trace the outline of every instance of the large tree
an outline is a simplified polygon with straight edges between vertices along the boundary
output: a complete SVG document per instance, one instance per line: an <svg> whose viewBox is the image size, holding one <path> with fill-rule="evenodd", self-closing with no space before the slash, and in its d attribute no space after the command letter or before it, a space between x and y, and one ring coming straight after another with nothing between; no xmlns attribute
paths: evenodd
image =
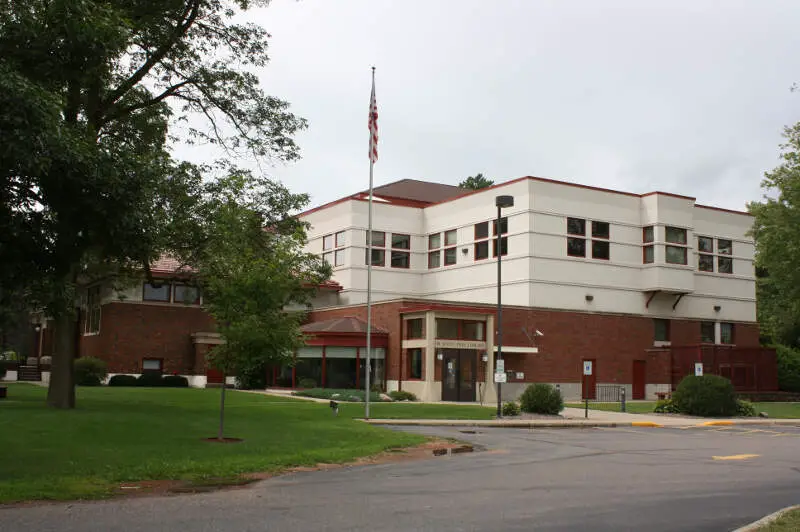
<svg viewBox="0 0 800 532"><path fill-rule="evenodd" d="M785 142L782 146L781 164L770 172L766 173L762 185L766 193L762 202L753 202L748 205L749 210L755 217L753 232L756 244L756 264L759 275L757 280L758 294L758 317L763 333L773 341L800 347L800 246L800 123L784 129Z"/></svg>
<svg viewBox="0 0 800 532"><path fill-rule="evenodd" d="M74 407L72 372L76 329L73 291L79 276L97 262L146 266L175 242L173 228L185 223L183 207L200 189L200 170L170 157L170 127L182 122L190 140L218 145L231 156L245 154L273 160L292 160L299 155L291 136L306 123L289 112L287 103L264 93L252 71L267 63L267 32L258 26L233 22L241 11L266 1L234 0L0 0L0 172L4 173L0 194L0 262L0 298L22 294L56 319L56 341L48 403L61 409Z"/></svg>
<svg viewBox="0 0 800 532"><path fill-rule="evenodd" d="M481 173L479 173L474 176L470 176L463 181L459 183L459 187L465 188L473 190L479 190L493 185L494 181L487 178Z"/></svg>

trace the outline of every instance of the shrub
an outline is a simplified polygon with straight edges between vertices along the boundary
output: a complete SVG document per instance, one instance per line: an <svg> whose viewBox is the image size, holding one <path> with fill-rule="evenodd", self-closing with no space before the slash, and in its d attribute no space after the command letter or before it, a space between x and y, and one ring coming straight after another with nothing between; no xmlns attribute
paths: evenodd
<svg viewBox="0 0 800 532"><path fill-rule="evenodd" d="M658 400L654 409L654 413L659 413L676 414L680 413L680 412L672 399Z"/></svg>
<svg viewBox="0 0 800 532"><path fill-rule="evenodd" d="M563 401L560 391L548 384L537 383L527 387L520 398L520 404L522 411L539 414L558 415L563 408Z"/></svg>
<svg viewBox="0 0 800 532"><path fill-rule="evenodd" d="M303 388L312 389L317 387L317 384L315 379L309 378L303 378L299 380L298 385L299 388Z"/></svg>
<svg viewBox="0 0 800 532"><path fill-rule="evenodd" d="M790 392L800 392L800 351L784 345L777 345L776 350L777 361L778 385L780 390Z"/></svg>
<svg viewBox="0 0 800 532"><path fill-rule="evenodd" d="M247 365L237 368L236 383L237 388L247 390L257 389L261 390L266 388L267 378L267 368L265 364L256 364L252 365Z"/></svg>
<svg viewBox="0 0 800 532"><path fill-rule="evenodd" d="M503 416L517 416L521 414L520 406L516 402L512 401L511 402L507 402L503 404L502 408L502 412Z"/></svg>
<svg viewBox="0 0 800 532"><path fill-rule="evenodd" d="M389 397L394 401L416 401L417 399L416 395L408 391L404 391L396 390L397 391L392 391L388 393Z"/></svg>
<svg viewBox="0 0 800 532"><path fill-rule="evenodd" d="M673 400L675 405L682 414L709 417L715 417L734 416L737 411L737 401L734 387L728 379L714 375L695 376L691 375L684 378L679 384L673 395Z"/></svg>
<svg viewBox="0 0 800 532"><path fill-rule="evenodd" d="M161 380L161 386L168 387L188 387L189 385L188 379L186 377L178 375L166 375Z"/></svg>
<svg viewBox="0 0 800 532"><path fill-rule="evenodd" d="M163 381L162 377L160 373L155 371L149 371L141 374L141 375L137 380L137 386L144 387L159 387L163 385Z"/></svg>
<svg viewBox="0 0 800 532"><path fill-rule="evenodd" d="M74 365L74 373L76 385L83 386L100 386L107 375L107 366L105 361L92 357L82 357L75 360Z"/></svg>
<svg viewBox="0 0 800 532"><path fill-rule="evenodd" d="M319 388L313 388L294 392L293 395L306 397L310 397L324 399L330 399L343 402L364 402L365 393L363 389L341 389ZM374 393L370 393L370 402L379 402L384 401L380 394Z"/></svg>
<svg viewBox="0 0 800 532"><path fill-rule="evenodd" d="M137 385L137 378L132 375L127 375L122 374L118 375L114 375L109 379L108 386L119 387L131 387Z"/></svg>
<svg viewBox="0 0 800 532"><path fill-rule="evenodd" d="M743 400L737 400L737 409L736 416L741 417L753 417L757 416L757 413L755 407L751 402Z"/></svg>

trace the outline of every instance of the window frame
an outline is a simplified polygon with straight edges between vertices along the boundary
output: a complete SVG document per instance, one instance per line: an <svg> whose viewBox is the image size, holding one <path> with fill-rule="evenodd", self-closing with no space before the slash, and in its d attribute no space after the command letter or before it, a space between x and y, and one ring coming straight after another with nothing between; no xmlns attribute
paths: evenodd
<svg viewBox="0 0 800 532"><path fill-rule="evenodd" d="M714 238L705 236L697 236L697 247L698 253L709 254L714 254ZM710 241L710 250L701 249L700 241Z"/></svg>
<svg viewBox="0 0 800 532"><path fill-rule="evenodd" d="M453 229L444 231L444 247L453 247L457 246L458 238L458 234L457 229ZM452 243L449 243L448 236L452 234L454 235L454 239Z"/></svg>
<svg viewBox="0 0 800 532"><path fill-rule="evenodd" d="M87 291L86 306L84 320L83 335L95 335L100 333L102 309L102 294L101 285L97 285L87 287Z"/></svg>
<svg viewBox="0 0 800 532"><path fill-rule="evenodd" d="M508 236L500 236L500 248L503 257L508 255ZM495 258L497 257L497 237L494 237L491 239L492 243L492 257Z"/></svg>
<svg viewBox="0 0 800 532"><path fill-rule="evenodd" d="M685 246L675 245L669 244L665 244L665 264L682 265L688 265L688 248ZM683 258L682 262L675 262L670 260L668 251L670 248L682 251Z"/></svg>
<svg viewBox="0 0 800 532"><path fill-rule="evenodd" d="M323 251L327 251L331 250L335 248L335 238L333 233L323 235L322 248Z"/></svg>
<svg viewBox="0 0 800 532"><path fill-rule="evenodd" d="M365 233L365 265L375 267L385 267L386 263L386 251L385 247L386 241L386 231L380 231L372 230L372 244L371 248L373 255L377 252L381 257L380 263L370 259L375 258L370 256L370 232L368 229ZM378 234L380 237L380 246L375 241Z"/></svg>
<svg viewBox="0 0 800 532"><path fill-rule="evenodd" d="M407 380L412 381L421 381L424 377L424 348L416 348L406 348L407 370ZM417 365L418 372L415 372L415 355L418 355L418 367Z"/></svg>
<svg viewBox="0 0 800 532"><path fill-rule="evenodd" d="M592 250L591 248L592 255L591 259L601 260L605 260L610 261L610 240L599 240L592 239ZM596 244L601 247L605 246L606 253L605 257L601 256L597 256L595 249Z"/></svg>
<svg viewBox="0 0 800 532"><path fill-rule="evenodd" d="M434 250L438 249L442 247L442 236L441 232L436 232L438 233L433 233L428 235L428 250ZM438 244L434 245L433 241L434 237L438 239Z"/></svg>
<svg viewBox="0 0 800 532"><path fill-rule="evenodd" d="M164 359L156 357L143 357L141 360L141 364L140 368L142 373L149 372L158 372L163 375L164 369ZM150 361L154 362L158 362L158 369L145 369L145 362L150 362Z"/></svg>
<svg viewBox="0 0 800 532"><path fill-rule="evenodd" d="M733 262L733 257L726 255L717 255L717 273L725 275L731 275L734 273ZM723 270L722 263L730 265Z"/></svg>
<svg viewBox="0 0 800 532"><path fill-rule="evenodd" d="M700 340L702 344L716 344L716 331L715 322L711 321L700 321ZM705 340L703 334L704 334L703 327L710 325L711 327L711 341Z"/></svg>
<svg viewBox="0 0 800 532"><path fill-rule="evenodd" d="M394 248L390 250L390 267L398 269L410 269L410 252L406 251L398 250ZM395 258L404 259L406 265L395 265Z"/></svg>
<svg viewBox="0 0 800 532"><path fill-rule="evenodd" d="M455 229L444 231L428 235L428 269L434 269L453 265L457 263L456 244L447 245L447 235L456 233ZM454 259L452 263L448 262L447 258L448 254L452 250ZM432 239L436 235L438 238L438 246L434 246ZM432 264L434 256L438 256L438 264L434 266Z"/></svg>
<svg viewBox="0 0 800 532"><path fill-rule="evenodd" d="M334 255L334 262L333 266L336 267L345 266L345 249L336 249L333 251ZM340 260L340 256L341 258L341 263Z"/></svg>
<svg viewBox="0 0 800 532"><path fill-rule="evenodd" d="M398 250L409 251L411 248L411 235L402 233L391 233L391 250ZM395 237L400 237L405 239L406 245L405 247L395 244Z"/></svg>
<svg viewBox="0 0 800 532"><path fill-rule="evenodd" d="M586 237L586 219L571 217L567 217L566 222L567 220L567 235L581 236ZM582 228L582 232L573 232L570 226L571 222L579 222Z"/></svg>
<svg viewBox="0 0 800 532"><path fill-rule="evenodd" d="M425 318L419 317L421 318L410 318L404 320L405 324L405 330L404 339L409 340L425 339ZM413 329L410 322L419 322L419 336L413 336L411 333Z"/></svg>
<svg viewBox="0 0 800 532"><path fill-rule="evenodd" d="M730 322L720 322L720 336L719 343L723 345L735 345L735 334L736 328L734 323ZM729 329L729 341L725 342L725 334L722 330L726 327L730 328Z"/></svg>
<svg viewBox="0 0 800 532"><path fill-rule="evenodd" d="M386 257L386 250L383 248L379 248L373 247L371 250L373 254L380 253L381 259L379 263L373 262L370 266L377 267L385 267ZM369 266L370 264L369 258L370 249L365 247L365 265Z"/></svg>
<svg viewBox="0 0 800 532"><path fill-rule="evenodd" d="M727 256L733 257L733 239L717 238L716 240L717 250L717 254ZM727 244L729 245L723 246L723 242L729 243ZM722 250L725 249L725 251Z"/></svg>
<svg viewBox="0 0 800 532"><path fill-rule="evenodd" d="M428 269L440 268L442 266L441 249L436 249L428 252ZM434 265L432 260L435 256L438 263Z"/></svg>
<svg viewBox="0 0 800 532"><path fill-rule="evenodd" d="M171 283L171 287L172 293L171 295L173 304L174 303L186 305L201 305L202 296L201 291L199 286L193 285L186 283L179 283ZM180 287L184 287L193 288L197 290L197 298L193 301L188 303L182 300L177 299L176 289Z"/></svg>
<svg viewBox="0 0 800 532"><path fill-rule="evenodd" d="M485 221L474 224L474 239L475 241L487 239L489 238L489 221ZM481 230L479 235L479 227Z"/></svg>
<svg viewBox="0 0 800 532"><path fill-rule="evenodd" d="M508 218L509 217L505 216L500 218L501 235L508 234ZM497 221L495 218L492 222L492 236L495 237L497 236Z"/></svg>
<svg viewBox="0 0 800 532"><path fill-rule="evenodd" d="M673 245L687 247L688 245L688 229L674 226L665 226L665 243ZM679 232L683 235L682 242L677 242L673 240L670 240L670 230Z"/></svg>
<svg viewBox="0 0 800 532"><path fill-rule="evenodd" d="M586 258L586 238L567 237L567 256L571 257ZM572 253L570 250L570 242L582 242L583 254L578 254Z"/></svg>
<svg viewBox="0 0 800 532"><path fill-rule="evenodd" d="M610 240L610 222L606 222L594 220L591 220L591 237L594 239L598 239L606 241ZM597 234L596 229L595 231L596 226L602 226L604 225L606 229L604 237L602 234Z"/></svg>
<svg viewBox="0 0 800 532"><path fill-rule="evenodd" d="M489 258L489 253L490 249L489 244L489 239L478 241L474 243L474 261L485 260ZM478 250L483 248L485 245L485 253L483 256L479 256Z"/></svg>
<svg viewBox="0 0 800 532"><path fill-rule="evenodd" d="M715 271L715 264L714 255L709 254L705 253L698 253L698 271L712 273ZM703 263L704 259L706 261L710 260L710 269L704 268Z"/></svg>
<svg viewBox="0 0 800 532"><path fill-rule="evenodd" d="M653 318L654 334L653 333L654 342L667 343L671 343L671 333L670 320L663 318ZM664 339L659 338L659 325L663 325Z"/></svg>

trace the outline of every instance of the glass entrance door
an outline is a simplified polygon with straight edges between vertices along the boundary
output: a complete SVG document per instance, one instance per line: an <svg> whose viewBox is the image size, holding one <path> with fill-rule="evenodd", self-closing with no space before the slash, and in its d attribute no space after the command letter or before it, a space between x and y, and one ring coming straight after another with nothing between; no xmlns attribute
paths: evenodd
<svg viewBox="0 0 800 532"><path fill-rule="evenodd" d="M465 350L445 349L441 351L443 355L442 366L442 401L451 401L470 402L475 401L476 362L477 352L473 350Z"/></svg>

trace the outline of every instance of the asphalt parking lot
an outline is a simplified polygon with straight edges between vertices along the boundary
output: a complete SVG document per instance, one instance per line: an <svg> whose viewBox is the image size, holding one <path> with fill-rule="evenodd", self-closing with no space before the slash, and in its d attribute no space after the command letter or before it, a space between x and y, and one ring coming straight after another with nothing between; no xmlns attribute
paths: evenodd
<svg viewBox="0 0 800 532"><path fill-rule="evenodd" d="M326 471L297 473L264 481L249 489L193 495L0 509L0 531L37 530L60 531L186 530L211 531L313 530L318 531L478 531L567 530L729 531L800 500L800 427L727 427L575 429L510 429L406 428L402 429L469 442L480 451L411 462L351 467Z"/></svg>

